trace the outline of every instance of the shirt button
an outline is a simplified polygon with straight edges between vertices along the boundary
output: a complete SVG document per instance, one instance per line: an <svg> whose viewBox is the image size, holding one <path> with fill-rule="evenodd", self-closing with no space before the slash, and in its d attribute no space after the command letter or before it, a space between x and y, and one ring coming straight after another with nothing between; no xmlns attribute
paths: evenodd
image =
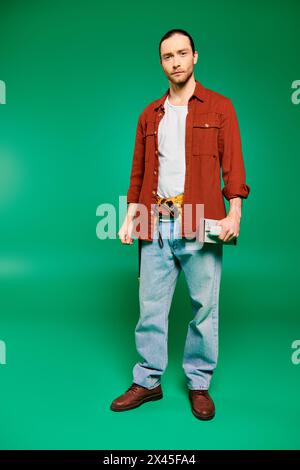
<svg viewBox="0 0 300 470"><path fill-rule="evenodd" d="M158 154L158 150L155 150L155 154Z"/></svg>
<svg viewBox="0 0 300 470"><path fill-rule="evenodd" d="M154 191L153 189L152 194L155 195L156 193L155 189Z"/></svg>
<svg viewBox="0 0 300 470"><path fill-rule="evenodd" d="M154 132L155 136L157 132L155 130Z"/></svg>
<svg viewBox="0 0 300 470"><path fill-rule="evenodd" d="M205 123L205 127L209 127L209 124L207 123Z"/></svg>
<svg viewBox="0 0 300 470"><path fill-rule="evenodd" d="M155 171L154 169L154 175L158 174L157 173L156 169Z"/></svg>

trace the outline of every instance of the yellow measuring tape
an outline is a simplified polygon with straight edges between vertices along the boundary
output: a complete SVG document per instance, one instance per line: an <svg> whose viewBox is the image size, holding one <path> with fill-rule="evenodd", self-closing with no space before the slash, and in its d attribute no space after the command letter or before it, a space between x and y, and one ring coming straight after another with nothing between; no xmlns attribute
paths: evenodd
<svg viewBox="0 0 300 470"><path fill-rule="evenodd" d="M158 206L159 205L163 203L171 201L172 202L175 204L177 204L182 205L183 203L184 193L181 193L177 195L172 197L167 198L156 196Z"/></svg>

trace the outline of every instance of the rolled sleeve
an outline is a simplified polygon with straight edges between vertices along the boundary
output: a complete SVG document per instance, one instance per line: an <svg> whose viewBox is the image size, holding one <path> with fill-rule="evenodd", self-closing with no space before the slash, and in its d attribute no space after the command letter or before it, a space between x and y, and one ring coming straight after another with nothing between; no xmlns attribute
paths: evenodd
<svg viewBox="0 0 300 470"><path fill-rule="evenodd" d="M235 197L247 198L250 192L250 186L246 182L246 176L243 156L241 139L237 115L231 100L227 98L219 134L219 148L221 159L222 179L223 177L224 185L222 192L223 196L228 200Z"/></svg>
<svg viewBox="0 0 300 470"><path fill-rule="evenodd" d="M143 181L145 165L145 148L144 135L142 121L142 113L138 119L136 130L136 134L135 141L130 178L130 183L129 188L127 192L127 204L132 203L136 203L139 201L139 197Z"/></svg>

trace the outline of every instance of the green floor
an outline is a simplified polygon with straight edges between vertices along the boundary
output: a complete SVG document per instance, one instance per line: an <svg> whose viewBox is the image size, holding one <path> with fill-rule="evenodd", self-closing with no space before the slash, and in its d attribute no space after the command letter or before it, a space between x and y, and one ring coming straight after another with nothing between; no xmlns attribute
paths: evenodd
<svg viewBox="0 0 300 470"><path fill-rule="evenodd" d="M103 263L108 267L109 261L103 254L99 258L51 256L43 260L41 253L29 262L19 260L3 286L2 295L1 337L5 340L7 348L7 364L0 367L1 389L1 449L299 449L299 401L300 367L291 363L291 344L300 334L297 306L298 296L296 282L281 279L279 268L284 262L289 268L287 255L277 258L277 263L270 271L271 253L243 259L228 246L224 256L220 308L220 347L219 364L210 388L216 405L216 418L209 422L200 422L191 414L181 362L186 330L191 313L186 284L182 273L176 288L170 313L169 332L169 364L162 381L164 398L124 413L115 413L109 410L110 402L131 384L132 368L137 358L134 343L134 330L138 313L135 252L123 251L121 256L112 257L109 271L102 270ZM258 258L264 259L265 266L257 270Z"/></svg>

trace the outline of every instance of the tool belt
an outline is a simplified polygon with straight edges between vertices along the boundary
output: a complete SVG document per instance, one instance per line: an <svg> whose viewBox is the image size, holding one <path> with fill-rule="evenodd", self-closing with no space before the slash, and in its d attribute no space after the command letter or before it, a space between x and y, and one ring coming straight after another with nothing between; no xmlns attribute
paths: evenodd
<svg viewBox="0 0 300 470"><path fill-rule="evenodd" d="M181 209L183 205L184 193L181 193L177 195L172 197L167 197L167 198L156 195L156 204L154 209L156 214L160 220L167 220L176 218L181 215ZM140 279L141 254L141 241L139 238L138 242L139 260L139 272L138 279ZM158 240L160 248L164 247L163 246L163 240L160 231L158 227Z"/></svg>
<svg viewBox="0 0 300 470"><path fill-rule="evenodd" d="M160 219L163 219L165 215L166 217L164 218L175 218L179 215L181 207L182 207L183 203L184 194L182 193L179 194L175 196L166 198L162 197L156 196L156 210L158 214Z"/></svg>

